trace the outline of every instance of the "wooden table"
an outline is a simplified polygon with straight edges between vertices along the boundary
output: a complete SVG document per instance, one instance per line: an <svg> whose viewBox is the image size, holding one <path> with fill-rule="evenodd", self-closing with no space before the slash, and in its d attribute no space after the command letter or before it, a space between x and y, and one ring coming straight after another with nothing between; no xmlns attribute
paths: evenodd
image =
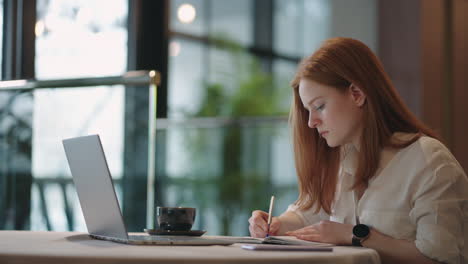
<svg viewBox="0 0 468 264"><path fill-rule="evenodd" d="M332 263L344 263L349 264L358 263L379 264L380 260L378 253L374 250L366 248L346 247L334 247L333 252L319 252L263 251L252 251L241 249L240 243L229 246L139 246L122 244L92 239L86 233L70 232L44 232L22 231L0 231L0 263L88 263L92 264L103 263L237 263Z"/></svg>

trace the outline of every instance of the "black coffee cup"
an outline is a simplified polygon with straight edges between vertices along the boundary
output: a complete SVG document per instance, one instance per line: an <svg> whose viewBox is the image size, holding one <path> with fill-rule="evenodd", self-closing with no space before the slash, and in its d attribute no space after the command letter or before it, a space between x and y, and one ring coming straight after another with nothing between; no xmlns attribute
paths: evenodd
<svg viewBox="0 0 468 264"><path fill-rule="evenodd" d="M163 207L157 206L156 214L159 226L159 229L171 231L189 231L192 227L195 220L196 212L196 208L182 207Z"/></svg>

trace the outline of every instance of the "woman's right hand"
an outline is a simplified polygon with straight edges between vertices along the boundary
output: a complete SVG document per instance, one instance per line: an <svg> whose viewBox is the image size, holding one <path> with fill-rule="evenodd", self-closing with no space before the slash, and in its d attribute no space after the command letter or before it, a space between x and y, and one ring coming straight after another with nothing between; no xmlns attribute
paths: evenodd
<svg viewBox="0 0 468 264"><path fill-rule="evenodd" d="M262 238L266 237L268 229L268 213L258 210L252 211L252 215L249 219L249 230L252 237ZM278 217L272 217L272 221L270 225L270 230L269 235L277 235L278 232L280 228L281 223Z"/></svg>

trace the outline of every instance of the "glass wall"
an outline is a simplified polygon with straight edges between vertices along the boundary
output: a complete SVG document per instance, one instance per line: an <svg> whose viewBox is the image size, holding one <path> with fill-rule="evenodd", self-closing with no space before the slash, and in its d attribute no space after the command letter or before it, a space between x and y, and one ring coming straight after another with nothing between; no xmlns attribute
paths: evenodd
<svg viewBox="0 0 468 264"><path fill-rule="evenodd" d="M111 173L116 180L121 179L123 167L124 123L124 87L120 86L110 87L39 90L34 92L32 151L32 171L34 180L32 188L31 229L36 230L50 229L55 230L86 230L74 188L71 184L71 177L61 142L65 138L93 134L99 134L103 143ZM123 74L126 70L127 56L127 24L128 2L124 0L92 1L68 0L37 0L36 42L36 79L59 79L85 77L110 76ZM68 214L65 209L72 210L76 213Z"/></svg>
<svg viewBox="0 0 468 264"><path fill-rule="evenodd" d="M277 212L282 211L297 198L297 187L287 119L291 98L289 84L300 58L311 54L325 39L336 36L345 36L358 38L375 50L376 44L376 0L299 0L285 1L275 0L262 6L252 1L241 1L179 0L171 2L170 29L171 33L168 107L170 120L182 120L195 117L213 118L219 122L233 118L243 117L246 123L217 126L213 129L199 128L170 127L166 130L167 142L167 160L165 175L170 188L165 191L163 202L173 206L194 206L203 208L203 217L198 227L208 227L211 234L248 235L247 221L252 209L267 209L270 194L278 195ZM270 27L260 30L271 32L271 48L263 44L269 40L256 37L255 25L271 17ZM273 115L283 119L264 123ZM172 188L187 188L182 191L168 191Z"/></svg>
<svg viewBox="0 0 468 264"><path fill-rule="evenodd" d="M239 83L250 73L255 74L249 66L251 59L258 63L265 59L264 55L258 56L250 51L258 45L254 42L254 23L255 25L254 1L219 1L201 0L193 1L173 0L171 4L170 23L171 39L170 43L169 108L169 117L174 118L196 115L211 84L223 85L227 93L235 93ZM272 28L268 29L272 31L272 59L272 76L281 90L287 90L289 82L300 58L311 54L327 38L339 36L358 38L377 53L377 0L295 0L287 1L273 0ZM282 107L280 111L288 111Z"/></svg>
<svg viewBox="0 0 468 264"><path fill-rule="evenodd" d="M289 55L302 57L312 54L314 50L318 48L321 42L328 38L335 37L350 37L358 39L365 43L375 52L377 47L377 0L295 0L287 1L275 0L274 25L274 40L273 45L276 52Z"/></svg>

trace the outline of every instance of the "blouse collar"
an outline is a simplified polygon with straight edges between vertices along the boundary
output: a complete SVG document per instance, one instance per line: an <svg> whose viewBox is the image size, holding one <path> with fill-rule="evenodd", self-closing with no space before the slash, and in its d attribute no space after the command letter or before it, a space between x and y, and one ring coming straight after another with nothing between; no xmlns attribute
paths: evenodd
<svg viewBox="0 0 468 264"><path fill-rule="evenodd" d="M358 150L350 143L343 146L341 152L342 168L345 173L352 175L354 175L357 168L358 158ZM401 141L406 141L410 139L416 135L413 133L395 132L392 136L390 140ZM386 154L391 150L385 149L382 150L382 156Z"/></svg>

